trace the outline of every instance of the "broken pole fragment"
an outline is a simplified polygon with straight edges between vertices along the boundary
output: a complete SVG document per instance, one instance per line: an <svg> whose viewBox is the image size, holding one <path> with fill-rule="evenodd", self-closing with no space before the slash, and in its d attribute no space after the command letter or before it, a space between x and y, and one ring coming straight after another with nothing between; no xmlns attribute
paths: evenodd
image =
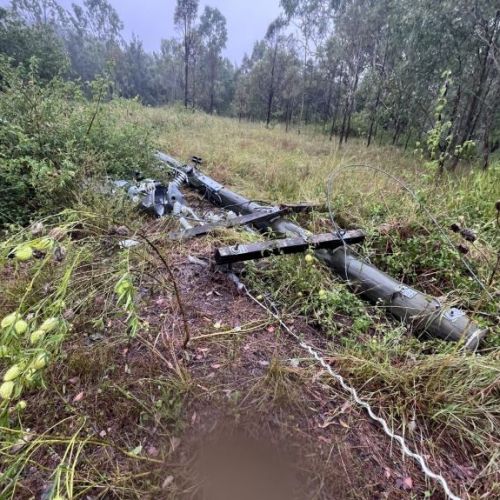
<svg viewBox="0 0 500 500"><path fill-rule="evenodd" d="M274 255L301 253L311 248L316 249L330 249L337 248L345 244L351 244L363 242L365 236L363 232L358 230L347 231L343 236L329 233L314 235L307 238L298 237L272 240L268 241L237 245L218 248L215 252L215 260L217 264L228 264L238 262L263 258Z"/></svg>
<svg viewBox="0 0 500 500"><path fill-rule="evenodd" d="M287 211L283 210L272 210L274 211L251 213L246 215L235 217L226 221L214 223L210 223L199 225L184 231L170 233L168 238L175 240L184 240L207 234L221 228L229 228L244 225L267 222L282 215Z"/></svg>
<svg viewBox="0 0 500 500"><path fill-rule="evenodd" d="M323 212L327 211L327 207L325 205L321 205L312 203L295 203L291 204L287 203L282 203L284 204L280 204L280 208L286 209L288 211L292 213L301 214L306 214L310 213L314 211Z"/></svg>

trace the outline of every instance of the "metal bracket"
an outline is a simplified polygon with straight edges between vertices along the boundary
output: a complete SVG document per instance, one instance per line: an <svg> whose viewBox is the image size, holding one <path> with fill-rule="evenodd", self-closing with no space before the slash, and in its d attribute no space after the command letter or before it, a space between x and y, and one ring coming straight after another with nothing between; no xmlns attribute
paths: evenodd
<svg viewBox="0 0 500 500"><path fill-rule="evenodd" d="M466 315L466 314L463 310L456 308L453 308L446 310L443 315L443 317L451 322L453 322Z"/></svg>
<svg viewBox="0 0 500 500"><path fill-rule="evenodd" d="M410 299L414 298L418 293L417 291L409 287L404 285L400 285L397 290L397 293L399 293L404 297Z"/></svg>

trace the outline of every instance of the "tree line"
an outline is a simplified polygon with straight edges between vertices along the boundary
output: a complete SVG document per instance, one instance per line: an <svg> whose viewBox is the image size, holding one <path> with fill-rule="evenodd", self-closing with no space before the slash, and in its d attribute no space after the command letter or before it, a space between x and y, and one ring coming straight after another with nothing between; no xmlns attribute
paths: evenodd
<svg viewBox="0 0 500 500"><path fill-rule="evenodd" d="M159 51L147 54L140 39L122 40L123 25L117 13L107 0L84 0L82 5L65 10L54 0L12 0L10 8L0 11L0 50L19 64L36 55L47 79L63 72L67 77L87 81L106 73L113 83L115 92L125 97L139 97L145 104L158 105L180 102L186 107L251 120L265 121L267 125L280 122L299 131L308 124L320 125L325 133L342 144L354 136L362 138L368 147L376 141L420 149L442 170L453 170L462 159L471 156L480 157L484 168L488 165L491 153L500 147L500 9L494 0L300 0L280 0L282 14L271 23L264 38L256 42L252 50L237 68L222 54L227 42L226 19L218 9L207 7L200 13L198 0L177 0L174 18L177 36L163 40Z"/></svg>
<svg viewBox="0 0 500 500"><path fill-rule="evenodd" d="M198 1L179 1L175 13L175 23L182 35L162 40L160 50L151 54L145 51L142 41L134 35L130 41L124 40L123 33L124 26L117 12L108 0L84 0L81 5L75 3L68 9L63 8L56 0L12 0L8 8L0 8L0 52L12 58L15 64L26 63L33 57L37 58L42 76L48 81L56 75L89 83L102 75L112 81L114 93L126 98L139 97L144 104L151 105L169 104L183 100L186 106L200 108L208 112L230 114L234 83L235 69L231 63L221 55L227 41L226 20L219 10L208 6L198 16Z"/></svg>

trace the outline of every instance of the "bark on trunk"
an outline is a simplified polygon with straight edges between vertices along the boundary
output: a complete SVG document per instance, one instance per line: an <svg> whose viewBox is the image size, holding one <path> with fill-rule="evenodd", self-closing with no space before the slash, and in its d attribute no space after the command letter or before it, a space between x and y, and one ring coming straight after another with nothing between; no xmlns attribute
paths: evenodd
<svg viewBox="0 0 500 500"><path fill-rule="evenodd" d="M336 93L334 114L333 112L330 134L329 140L332 141L335 130L341 98L342 85L343 67L343 62L340 67L339 78L339 82Z"/></svg>
<svg viewBox="0 0 500 500"><path fill-rule="evenodd" d="M274 95L274 80L277 52L278 45L275 43L273 54L272 65L271 70L270 81L270 85L268 95L267 107L266 120L266 127L269 127L270 122L271 118L273 101Z"/></svg>
<svg viewBox="0 0 500 500"><path fill-rule="evenodd" d="M189 66L189 49L190 51L188 36L189 38L188 30L188 26L186 21L183 29L185 29L184 36L184 103L186 110L188 107L188 98Z"/></svg>
<svg viewBox="0 0 500 500"><path fill-rule="evenodd" d="M360 68L357 64L356 70L355 79L353 88L350 101L348 116L347 126L345 134L344 142L348 142L347 141L350 135L351 129L351 120L352 114L354 110L356 101L356 94L359 81L359 74Z"/></svg>
<svg viewBox="0 0 500 500"><path fill-rule="evenodd" d="M498 39L500 20L500 10L496 11L495 21L491 33L486 45L484 55L482 59L476 89L471 95L465 121L460 135L453 145L456 146L462 144L466 141L471 139L480 114L482 110L482 106L485 96L484 88L488 81L491 66L490 55L491 47L495 44ZM459 158L456 154L451 165L451 169L454 170L459 162Z"/></svg>

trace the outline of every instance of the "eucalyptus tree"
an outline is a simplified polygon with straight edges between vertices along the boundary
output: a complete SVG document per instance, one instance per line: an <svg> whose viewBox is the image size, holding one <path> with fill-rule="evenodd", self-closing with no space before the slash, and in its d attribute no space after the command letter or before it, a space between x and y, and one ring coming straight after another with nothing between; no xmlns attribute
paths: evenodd
<svg viewBox="0 0 500 500"><path fill-rule="evenodd" d="M97 76L106 72L110 73L113 65L118 57L121 49L123 24L117 12L107 0L84 0L83 4L73 4L71 9L67 13L69 21L64 28L64 38L71 63L74 76L79 77L84 81L94 80Z"/></svg>
<svg viewBox="0 0 500 500"><path fill-rule="evenodd" d="M199 33L207 53L206 62L208 67L209 97L208 111L212 114L215 110L215 95L217 74L222 62L221 56L222 50L226 47L227 39L227 34L226 19L218 9L206 6L204 11L200 19Z"/></svg>
<svg viewBox="0 0 500 500"><path fill-rule="evenodd" d="M278 18L269 25L265 38L269 46L270 56L270 74L268 92L267 101L266 122L266 126L269 126L271 120L271 116L276 88L276 79L278 56L278 51L281 45L284 41L284 36L283 31L286 25L284 18Z"/></svg>
<svg viewBox="0 0 500 500"><path fill-rule="evenodd" d="M48 25L55 26L61 22L65 16L65 11L56 0L12 0L10 5L12 13L16 16L25 20L27 24L32 26L41 25Z"/></svg>
<svg viewBox="0 0 500 500"><path fill-rule="evenodd" d="M307 97L308 81L311 65L310 58L315 58L316 52L318 45L327 32L332 23L334 10L333 7L336 7L336 1L328 0L279 0L284 11L284 15L287 20L295 29L298 33L297 42L300 46L302 54L302 88L299 121L299 132L304 116Z"/></svg>
<svg viewBox="0 0 500 500"><path fill-rule="evenodd" d="M153 57L145 52L142 41L135 36L133 36L132 40L124 46L119 58L117 62L115 74L119 92L124 98L130 98L141 97L142 101L148 104L154 104L158 103L157 96L154 95L152 81Z"/></svg>
<svg viewBox="0 0 500 500"><path fill-rule="evenodd" d="M170 104L178 101L182 101L184 94L183 55L183 45L174 39L162 40L160 52L155 57L155 70L153 73L153 78L159 91L158 91L160 102Z"/></svg>
<svg viewBox="0 0 500 500"><path fill-rule="evenodd" d="M459 75L464 90L457 99L456 107L460 110L456 113L453 138L449 148L454 152L451 168L455 168L460 158L460 154L456 154L464 144L477 138L482 138L484 163L485 168L488 162L491 127L494 121L494 117L498 112L498 88L500 84L500 73L497 64L497 49L500 38L500 8L492 3L485 0L479 0L474 3L464 2L459 11L458 5L450 5L450 10L456 15L461 15L460 22L465 25L468 36L468 50L465 58L464 71Z"/></svg>
<svg viewBox="0 0 500 500"><path fill-rule="evenodd" d="M190 62L192 54L194 37L196 32L196 23L199 1L197 0L177 0L177 3L174 15L174 21L177 27L181 30L183 42L183 48L184 52L183 56L184 62L184 105L187 109L189 98L189 74Z"/></svg>
<svg viewBox="0 0 500 500"><path fill-rule="evenodd" d="M0 53L4 54L11 58L15 64L27 64L33 57L40 62L38 70L41 78L48 80L57 75L63 75L67 72L69 63L65 50L64 44L60 36L60 25L64 20L65 11L54 0L14 0L8 8L0 8Z"/></svg>

